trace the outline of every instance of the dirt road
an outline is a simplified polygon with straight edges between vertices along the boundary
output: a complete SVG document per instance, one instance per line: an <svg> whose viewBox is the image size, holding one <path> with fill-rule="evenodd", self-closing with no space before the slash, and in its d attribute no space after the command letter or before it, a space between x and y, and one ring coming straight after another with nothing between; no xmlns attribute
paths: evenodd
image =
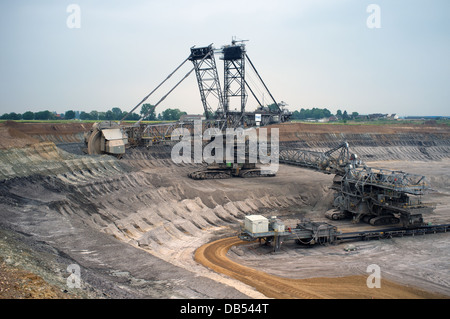
<svg viewBox="0 0 450 319"><path fill-rule="evenodd" d="M400 285L386 280L382 280L381 288L368 288L366 284L367 277L363 276L352 276L333 278L292 279L275 276L241 265L231 260L227 256L228 250L233 246L240 245L246 243L235 237L229 237L209 243L197 249L195 256L196 261L213 270L224 274L239 280L255 288L260 292L270 298L289 299L293 298L300 299L320 299L359 298L366 299L375 298L388 299L393 298L414 299L421 298L432 299L448 297L423 291L415 288Z"/></svg>

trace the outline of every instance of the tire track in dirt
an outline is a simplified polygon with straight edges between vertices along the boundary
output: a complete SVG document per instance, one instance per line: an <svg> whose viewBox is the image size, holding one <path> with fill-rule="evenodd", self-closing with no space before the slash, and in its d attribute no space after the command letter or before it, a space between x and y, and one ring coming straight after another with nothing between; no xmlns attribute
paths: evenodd
<svg viewBox="0 0 450 319"><path fill-rule="evenodd" d="M200 263L218 272L222 273L239 280L249 285L254 287L259 291L268 297L273 298L281 298L285 299L292 298L325 298L326 296L313 292L306 287L302 288L296 287L292 280L270 275L266 273L244 266L230 260L226 256L227 252L232 246L244 243L237 238L232 237L230 238L221 239L205 245L196 250L195 255L195 260Z"/></svg>
<svg viewBox="0 0 450 319"><path fill-rule="evenodd" d="M233 246L247 243L235 237L230 237L211 242L202 246L196 250L194 257L195 261L215 271L239 280L244 283L255 288L260 292L269 298L286 299L321 299L364 298L396 299L400 298L407 299L421 299L421 298L432 299L449 298L445 296L402 285L382 279L382 288L378 289L371 289L367 287L366 282L367 277L359 275L343 277L333 278L290 279L269 274L240 264L231 260L226 256L229 249Z"/></svg>

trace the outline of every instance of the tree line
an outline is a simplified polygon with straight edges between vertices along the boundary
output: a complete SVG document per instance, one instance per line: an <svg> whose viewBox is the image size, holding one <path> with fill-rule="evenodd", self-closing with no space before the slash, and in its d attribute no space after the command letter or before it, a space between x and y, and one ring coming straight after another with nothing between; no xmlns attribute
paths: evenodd
<svg viewBox="0 0 450 319"><path fill-rule="evenodd" d="M106 112L101 112L94 110L89 112L69 110L62 114L57 114L56 112L44 111L33 112L29 111L23 113L23 114L14 112L6 113L0 116L0 120L56 120L60 119L67 120L72 120L76 119L83 120L94 120L98 121L111 120L118 121L125 117L129 112L122 111L119 107L114 107ZM138 121L142 116L146 115L144 120L155 121L175 121L179 120L181 116L188 113L175 109L169 108L156 115L154 106L150 104L143 104L141 108L140 114L134 113L129 114L126 118L127 121Z"/></svg>
<svg viewBox="0 0 450 319"><path fill-rule="evenodd" d="M332 114L327 108L317 108L307 109L301 108L300 111L294 111L290 119L304 120L309 119L314 119L316 120L325 118L329 118L333 116L338 120L350 120L355 119L359 116L359 112L352 112L350 115L346 110L342 111L341 109L337 110L336 114Z"/></svg>
<svg viewBox="0 0 450 319"><path fill-rule="evenodd" d="M69 110L62 114L56 114L56 112L44 111L34 112L28 111L22 114L13 112L4 114L0 116L0 120L56 120L58 119L71 120L75 119L100 121L109 120L119 121L126 116L129 112L122 111L118 106L104 112L100 112L95 110L89 112ZM178 121L182 115L188 114L176 108L169 108L157 114L154 105L150 104L143 104L139 114L133 112L126 117L126 121L138 121L142 116L145 121ZM292 112L291 120L303 120L312 119L317 120L325 118L336 117L337 120L353 120L359 117L358 111L350 114L345 110L339 110L334 114L326 108L315 108L309 109L301 108ZM269 105L268 107L271 111L276 109L275 105Z"/></svg>

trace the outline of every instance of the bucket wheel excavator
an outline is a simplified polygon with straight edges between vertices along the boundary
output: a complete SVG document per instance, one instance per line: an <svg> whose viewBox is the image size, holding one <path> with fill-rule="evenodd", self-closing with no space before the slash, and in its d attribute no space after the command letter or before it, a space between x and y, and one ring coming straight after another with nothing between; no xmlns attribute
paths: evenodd
<svg viewBox="0 0 450 319"><path fill-rule="evenodd" d="M146 96L119 122L107 122L95 123L91 130L85 133L85 152L89 154L109 154L120 157L125 153L126 147L139 146L148 146L153 143L167 142L170 138L172 131L181 127L191 130L194 124L181 121L175 123L145 124L140 124L152 111L192 73L195 72L200 95L204 110L203 126L218 128L224 132L228 128L261 126L289 121L291 114L285 107L285 102L277 103L248 56L245 47L244 40L233 40L231 45L226 45L219 49L213 48L212 44L205 47L192 47L189 56L153 90ZM139 107L183 66L188 61L192 62L193 66L153 107L147 114L142 115L140 119L132 125L126 125L120 124ZM272 108L264 107L250 86L245 76L247 74L246 65L253 71L260 83L273 101ZM224 87L222 91L215 60L215 53L221 54L221 58L224 62ZM248 90L260 106L256 111L250 112L246 110ZM256 175L254 168L244 163L235 166L236 172L240 170L239 177L243 174L241 169L248 169L247 175ZM224 165L216 165L214 169L231 171L225 162ZM237 175L233 174L226 174L216 174L215 178ZM197 177L201 175L205 177L212 174L191 174ZM238 101L237 105L232 103Z"/></svg>
<svg viewBox="0 0 450 319"><path fill-rule="evenodd" d="M233 40L231 45L224 46L219 50L214 50L212 46L200 48L191 48L191 60L194 64L201 98L205 109L205 114L209 114L211 96L216 98L212 100L219 103L216 113L216 120L225 138L227 129L255 127L288 121L292 113L283 108L285 102L277 103L248 56L243 39L239 41ZM248 142L244 142L245 156L239 158L235 157L222 158L208 164L206 169L189 173L188 176L193 179L220 179L234 177L268 177L275 176L275 172L259 167L256 163L249 160ZM245 75L247 73L246 66L250 67L272 100L275 108L271 110L263 105L259 100L254 91L249 85ZM224 61L224 88L221 92L213 55L214 51L222 54L220 59ZM258 109L254 112L245 111L249 92L250 92L259 105ZM240 144L235 141L233 146L236 151ZM223 149L227 149L225 145Z"/></svg>
<svg viewBox="0 0 450 319"><path fill-rule="evenodd" d="M90 131L84 133L85 148L84 151L91 155L110 154L119 158L125 153L125 146L128 142L128 136L117 122L108 121L106 122L94 123Z"/></svg>
<svg viewBox="0 0 450 319"><path fill-rule="evenodd" d="M331 188L335 191L333 209L326 212L324 216L334 220L352 217L354 222L363 221L373 225L400 224L404 227L412 227L424 224L423 215L432 212L435 206L421 202L423 195L431 190L425 176L390 170L369 167L354 154L349 151L348 143L344 142L340 145L325 152L315 152L307 150L291 149L280 150L279 162L303 167L316 170L328 174L335 174Z"/></svg>

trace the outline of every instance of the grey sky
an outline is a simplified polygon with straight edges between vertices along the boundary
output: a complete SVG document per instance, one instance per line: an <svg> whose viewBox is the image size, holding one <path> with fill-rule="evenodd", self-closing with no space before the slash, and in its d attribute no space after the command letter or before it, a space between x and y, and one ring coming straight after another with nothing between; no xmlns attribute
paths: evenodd
<svg viewBox="0 0 450 319"><path fill-rule="evenodd" d="M396 113L402 115L450 115L450 18L450 0L414 1L350 0L330 1L298 0L256 1L240 0L142 1L80 0L60 1L5 0L0 2L0 113L48 110L62 112L71 109L88 111L92 110L105 111L116 106L128 112L187 57L191 46L205 46L211 43L217 48L230 43L233 36L246 40L247 52L275 98L286 102L291 110L316 107L326 107L334 113L338 108L361 113ZM167 108L179 108L190 113L203 112L194 73L160 105L159 112ZM381 28L369 29L366 24L369 14L366 9L371 2L381 7ZM67 5L79 4L81 29L67 28ZM154 104L192 67L187 64L162 90L147 101ZM254 108L256 102L249 98L248 109ZM269 97L264 95L266 104L270 103ZM220 70L222 62L216 58Z"/></svg>

